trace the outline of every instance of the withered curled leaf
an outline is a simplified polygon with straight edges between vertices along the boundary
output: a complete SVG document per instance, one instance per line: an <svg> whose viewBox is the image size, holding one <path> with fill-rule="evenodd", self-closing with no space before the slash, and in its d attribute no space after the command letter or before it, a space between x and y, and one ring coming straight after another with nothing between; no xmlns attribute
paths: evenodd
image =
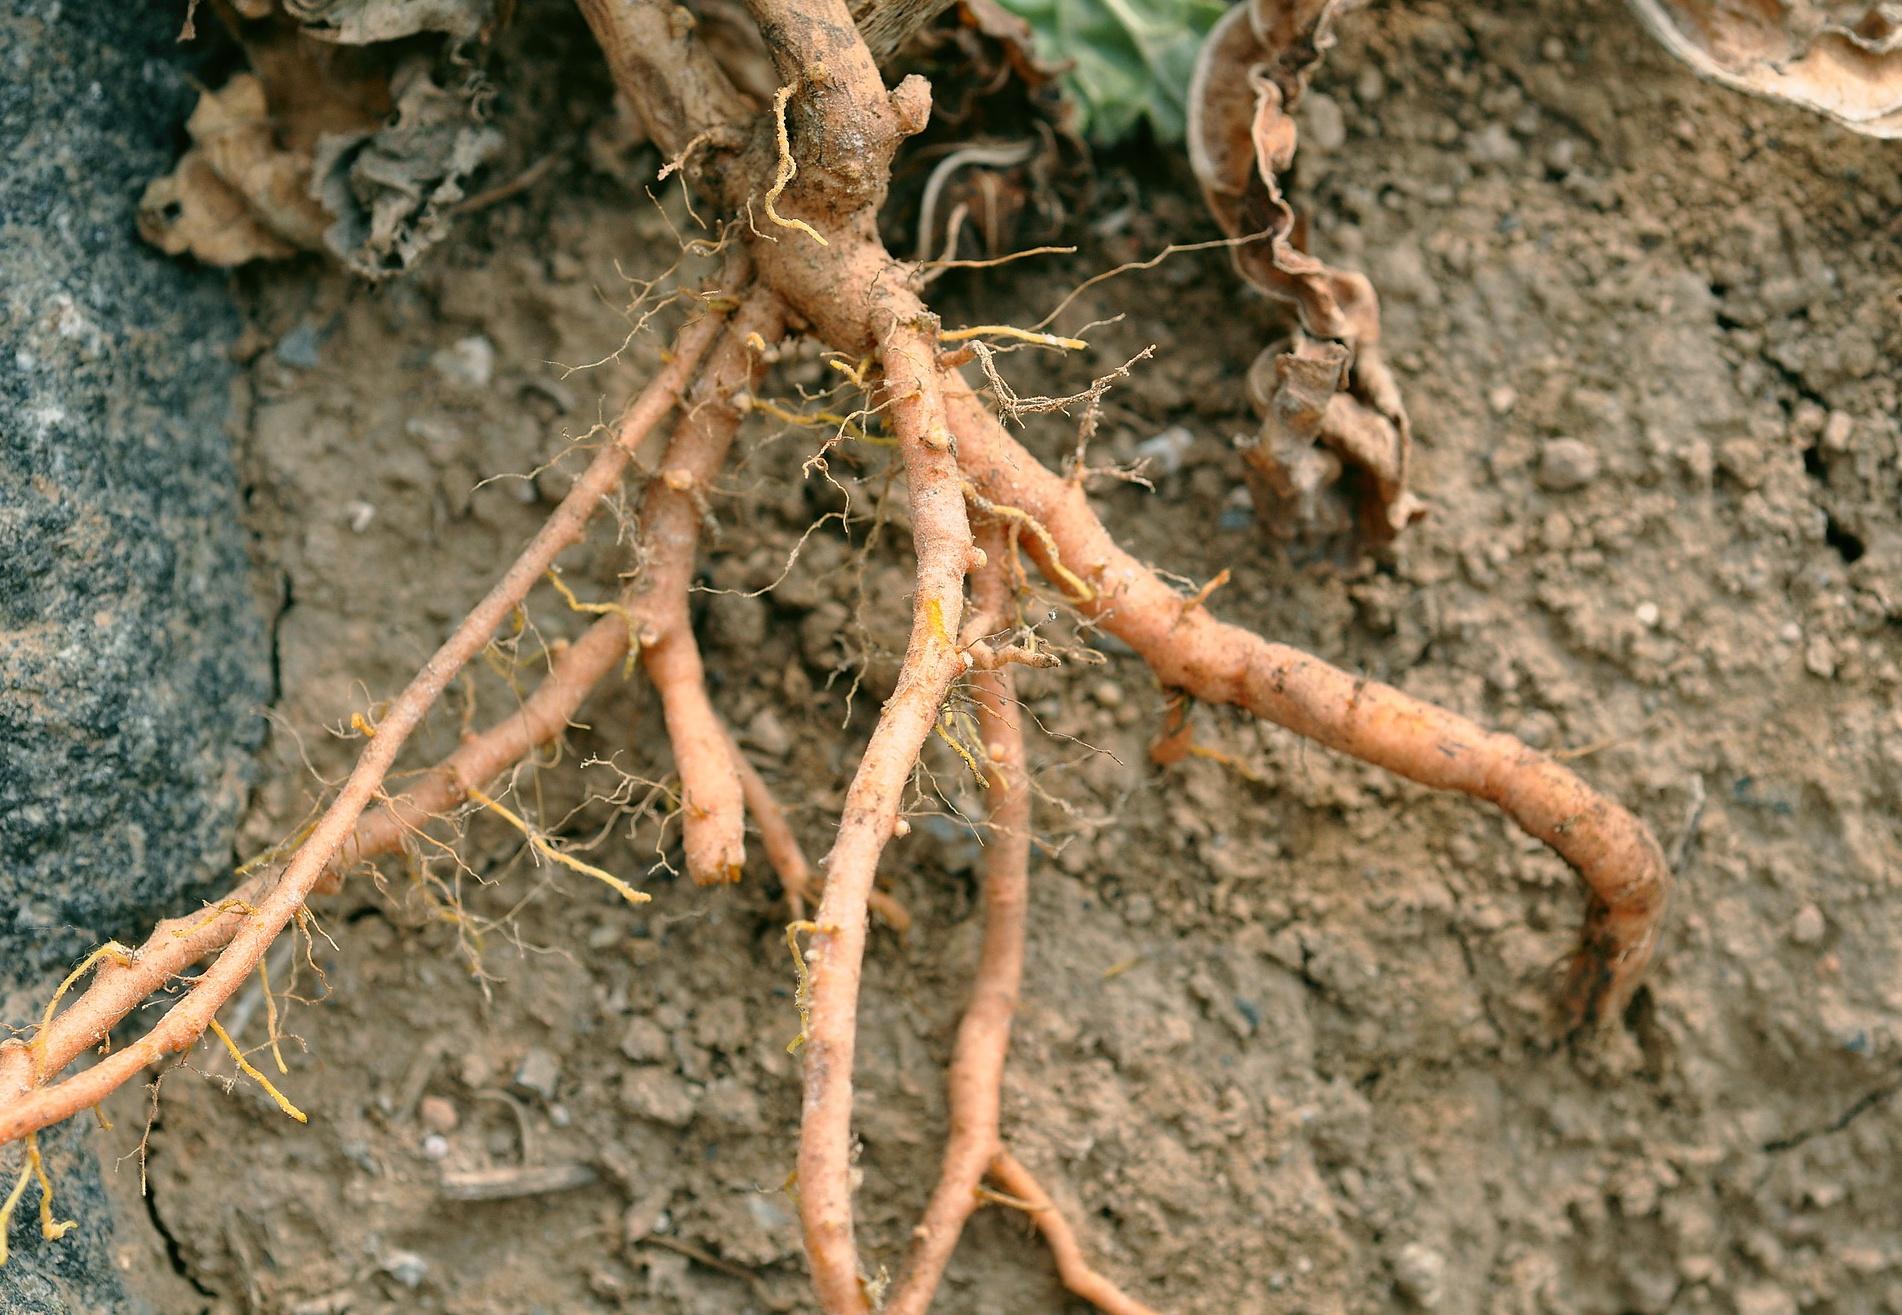
<svg viewBox="0 0 1902 1315"><path fill-rule="evenodd" d="M1750 0L1630 0L1634 12L1663 45L1702 75L1732 87L1798 104L1822 113L1855 130L1879 138L1902 138L1902 9L1891 0Z"/></svg>
<svg viewBox="0 0 1902 1315"><path fill-rule="evenodd" d="M1190 93L1188 138L1192 165L1214 217L1231 237L1255 237L1232 248L1235 267L1255 288L1294 307L1299 322L1290 345L1265 351L1250 372L1250 396L1263 422L1258 434L1239 441L1262 519L1279 534L1346 529L1351 511L1370 540L1385 543L1424 513L1423 505L1406 489L1412 434L1397 384L1380 353L1378 301L1371 285L1361 274L1332 268L1303 249L1301 227L1280 186L1294 159L1298 136L1293 114L1319 60L1332 43L1331 26L1342 0L1251 0L1228 11L1202 47Z"/></svg>
<svg viewBox="0 0 1902 1315"><path fill-rule="evenodd" d="M507 15L511 0L432 0L414 6L392 0L280 0L221 0L212 7L245 52L250 67L216 90L204 90L187 126L192 145L173 173L148 185L138 210L141 235L167 252L222 266L324 251L364 277L384 278L412 265L421 252L447 235L449 219L472 174L500 150L503 138L483 120L488 87L470 60L436 51L412 34L446 31L451 42ZM437 64L450 71L450 86L439 85L432 73ZM393 34L407 38L399 43L358 47Z"/></svg>
<svg viewBox="0 0 1902 1315"><path fill-rule="evenodd" d="M139 203L138 224L142 237L172 255L190 254L208 264L227 268L255 259L281 258L318 247L330 216L308 194L311 163L309 153L279 147L261 79L241 72L220 89L204 91L186 126L192 145L173 173L149 183Z"/></svg>

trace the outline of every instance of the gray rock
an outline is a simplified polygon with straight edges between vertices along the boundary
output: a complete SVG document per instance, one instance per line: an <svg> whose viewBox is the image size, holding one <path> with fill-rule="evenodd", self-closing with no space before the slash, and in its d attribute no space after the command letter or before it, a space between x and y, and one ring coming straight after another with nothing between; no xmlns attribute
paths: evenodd
<svg viewBox="0 0 1902 1315"><path fill-rule="evenodd" d="M133 212L144 181L172 166L178 129L193 101L194 55L174 43L181 12L162 7L49 5L30 0L0 3L0 259L0 802L0 1025L24 1027L68 965L107 938L136 941L154 917L187 909L230 879L232 836L271 684L263 629L250 604L234 467L222 427L231 372L223 349L237 328L219 276L174 263L139 242ZM132 1310L109 1257L110 1223L87 1124L78 1121L41 1138L57 1180L59 1214L80 1225L58 1242L39 1238L35 1188L15 1215L10 1262L0 1272L0 1311Z"/></svg>
<svg viewBox="0 0 1902 1315"><path fill-rule="evenodd" d="M683 1127L692 1121L695 1113L695 1102L692 1090L676 1072L657 1066L631 1068L623 1075L620 1091L620 1103L624 1109L640 1117L672 1127Z"/></svg>
<svg viewBox="0 0 1902 1315"><path fill-rule="evenodd" d="M553 1098L558 1087L560 1070L558 1059L546 1049L532 1047L523 1057L515 1073L513 1081L514 1086L525 1093L535 1095L546 1101Z"/></svg>
<svg viewBox="0 0 1902 1315"><path fill-rule="evenodd" d="M629 1060L643 1064L659 1062L668 1055L667 1035L661 1027L648 1017L638 1015L631 1018L619 1043L620 1050Z"/></svg>
<svg viewBox="0 0 1902 1315"><path fill-rule="evenodd" d="M1541 450L1535 479L1541 488L1554 492L1570 492L1583 488L1597 478L1600 470L1600 460L1597 452L1584 442L1571 438L1556 438L1545 443Z"/></svg>
<svg viewBox="0 0 1902 1315"><path fill-rule="evenodd" d="M1430 1310L1437 1308L1444 1294L1445 1258L1441 1253L1423 1244L1415 1242L1401 1247L1392 1262L1396 1285L1401 1292L1420 1308Z"/></svg>

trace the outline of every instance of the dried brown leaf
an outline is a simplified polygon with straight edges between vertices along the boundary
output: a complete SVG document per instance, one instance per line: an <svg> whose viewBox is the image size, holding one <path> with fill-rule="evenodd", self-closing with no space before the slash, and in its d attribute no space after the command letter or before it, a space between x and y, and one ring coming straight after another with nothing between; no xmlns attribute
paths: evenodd
<svg viewBox="0 0 1902 1315"><path fill-rule="evenodd" d="M1793 102L1824 114L1857 131L1881 138L1902 138L1902 15L1894 3L1818 3L1813 0L1756 0L1748 5L1717 0L1630 0L1635 13L1668 49L1710 79L1757 94Z"/></svg>
<svg viewBox="0 0 1902 1315"><path fill-rule="evenodd" d="M1269 349L1251 372L1251 396L1264 420L1260 433L1241 443L1264 519L1283 532L1336 528L1321 504L1328 488L1356 504L1363 530L1376 542L1386 542L1423 513L1420 503L1406 489L1412 434L1397 384L1380 353L1378 301L1363 275L1333 268L1301 248L1300 225L1280 186L1294 162L1298 137L1293 113L1331 39L1331 23L1343 6L1339 0L1256 1L1228 11L1203 48L1190 94L1189 154L1211 212L1230 236L1264 235L1232 249L1236 269L1252 286L1295 308L1300 326L1287 353ZM1314 392L1330 374L1336 407ZM1318 444L1340 459L1322 460L1306 454Z"/></svg>

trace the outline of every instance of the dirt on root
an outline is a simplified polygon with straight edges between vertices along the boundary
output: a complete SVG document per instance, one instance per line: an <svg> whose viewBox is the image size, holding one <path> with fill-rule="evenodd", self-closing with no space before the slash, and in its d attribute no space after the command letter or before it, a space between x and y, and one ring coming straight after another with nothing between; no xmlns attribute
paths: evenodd
<svg viewBox="0 0 1902 1315"><path fill-rule="evenodd" d="M1138 661L1099 635L1100 663L1023 677L1040 796L1026 987L1008 1068L1003 1126L1111 1277L1162 1311L1902 1312L1902 704L1902 502L1895 147L1692 80L1612 2L1493 10L1427 3L1351 16L1308 101L1299 188L1319 249L1372 275L1420 439L1416 479L1432 515L1365 570L1279 546L1254 524L1230 438L1248 426L1242 373L1281 322L1209 252L1095 286L1062 319L1093 343L1079 358L1013 353L1001 366L1021 391L1062 392L1155 343L1157 354L1111 394L1094 460L1150 458L1154 490L1104 480L1096 504L1132 550L1194 584L1233 571L1211 605L1230 618L1558 751L1657 830L1681 877L1664 950L1636 1004L1605 1038L1556 1042L1546 1001L1582 908L1571 873L1487 808L1415 788L1225 712L1197 710L1197 739L1229 759L1147 766L1162 695ZM298 1128L203 1046L163 1082L140 1207L136 1161L118 1168L129 1276L164 1311L720 1312L809 1308L790 1182L798 1104L793 975L774 879L756 854L738 888L699 890L674 873L668 753L652 694L638 677L600 692L561 756L517 777L514 804L656 897L636 909L574 872L531 865L507 826L476 816L458 847L358 880L322 910L324 937L272 960L273 984L323 1002L284 1008L285 1091L313 1116ZM245 277L255 359L233 412L280 681L264 776L242 838L246 855L291 832L352 757L348 718L395 691L551 508L587 434L652 368L653 333L594 370L630 333L627 284L674 261L675 237L601 133L606 83L591 74L503 103L518 166L559 150L549 181L484 211L418 274L374 291L306 264ZM888 450L847 446L808 470L823 433L750 423L720 495L695 610L715 699L820 855L907 623L910 558ZM866 1263L895 1270L938 1164L945 1066L977 946L978 798L953 752L933 743L913 825L881 870L915 925L871 940L858 1071L859 1217ZM948 323L1033 322L1088 274L1213 232L1183 168L1149 156L1107 159L1077 256L944 277L933 297ZM999 1206L974 1219L935 1308L947 1312L1071 1310L1023 1217ZM450 701L419 748L432 756L503 710L551 641L589 620L539 590L518 638ZM608 517L566 571L581 598L605 598L634 562ZM767 389L789 407L839 377L809 351L780 367ZM122 1150L138 1141L147 1097L127 1091L113 1109ZM1073 433L1061 416L1031 422L1032 448L1056 461ZM256 990L230 1021L248 1047L266 1039Z"/></svg>

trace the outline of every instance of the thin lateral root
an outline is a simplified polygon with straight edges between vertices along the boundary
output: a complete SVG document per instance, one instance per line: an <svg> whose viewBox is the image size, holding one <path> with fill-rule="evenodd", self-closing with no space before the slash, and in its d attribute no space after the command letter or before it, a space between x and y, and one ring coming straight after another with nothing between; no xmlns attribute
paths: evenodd
<svg viewBox="0 0 1902 1315"><path fill-rule="evenodd" d="M288 1069L281 1053L278 1025L278 1010L272 990L266 958L259 958L258 970L266 1016L267 1035L269 1040L269 1046L278 1074L288 1076Z"/></svg>
<svg viewBox="0 0 1902 1315"><path fill-rule="evenodd" d="M593 603L581 601L566 583L558 567L551 567L545 577L572 611L585 614L620 616L627 628L629 640L627 657L624 662L623 679L630 678L640 647L637 621L632 611L620 602Z"/></svg>
<svg viewBox="0 0 1902 1315"><path fill-rule="evenodd" d="M637 905L651 902L651 895L637 890L615 875L572 856L559 849L533 828L525 819L479 789L467 787L464 791L470 800L491 811L521 833L535 850L552 861L602 882L618 893L629 903Z"/></svg>
<svg viewBox="0 0 1902 1315"><path fill-rule="evenodd" d="M1029 512L1018 507L998 503L988 498L968 479L961 482L966 498L980 514L1010 522L1027 531L1036 539L1048 565L1048 574L1078 603L1088 603L1096 600L1096 591L1064 565L1057 544L1042 522Z"/></svg>
<svg viewBox="0 0 1902 1315"><path fill-rule="evenodd" d="M939 342L950 343L963 342L981 338L1001 338L1068 351L1086 350L1089 344L1083 340L1001 324L987 324L939 332Z"/></svg>
<svg viewBox="0 0 1902 1315"><path fill-rule="evenodd" d="M801 1024L800 1032L786 1047L787 1054L795 1054L807 1043L811 1022L811 972L797 938L800 933L815 934L821 929L816 922L801 919L790 923L786 929L786 939L794 963L797 981L794 1002Z"/></svg>
<svg viewBox="0 0 1902 1315"><path fill-rule="evenodd" d="M999 1152L990 1166L990 1175L1009 1196L1017 1198L1048 1246L1065 1289L1096 1307L1106 1315L1157 1315L1154 1309L1128 1296L1110 1280L1090 1266L1072 1229L1027 1168L1006 1151Z"/></svg>
<svg viewBox="0 0 1902 1315"><path fill-rule="evenodd" d="M38 1209L42 1238L48 1241L56 1241L78 1226L76 1220L57 1221L52 1210L53 1188L51 1180L45 1168L37 1137L27 1139L26 1148L29 1165L38 1183L41 1193Z"/></svg>
<svg viewBox="0 0 1902 1315"><path fill-rule="evenodd" d="M110 940L87 955L62 981L49 1000L42 1015L41 1024L30 1046L36 1057L51 1026L60 1002L73 985L104 958L122 967L130 966L133 960L133 952L117 940Z"/></svg>
<svg viewBox="0 0 1902 1315"><path fill-rule="evenodd" d="M777 145L779 153L775 181L764 197L764 212L769 220L780 227L797 230L808 235L822 247L830 245L827 239L805 221L780 215L775 207L775 202L797 175L798 165L791 152L785 113L787 104L795 89L794 84L787 84L779 89L775 96L773 107Z"/></svg>
<svg viewBox="0 0 1902 1315"><path fill-rule="evenodd" d="M301 1124L308 1124L308 1117L277 1088L264 1073L251 1064L221 1024L215 1018L209 1021L209 1029L224 1046L239 1069L262 1087L284 1113Z"/></svg>

